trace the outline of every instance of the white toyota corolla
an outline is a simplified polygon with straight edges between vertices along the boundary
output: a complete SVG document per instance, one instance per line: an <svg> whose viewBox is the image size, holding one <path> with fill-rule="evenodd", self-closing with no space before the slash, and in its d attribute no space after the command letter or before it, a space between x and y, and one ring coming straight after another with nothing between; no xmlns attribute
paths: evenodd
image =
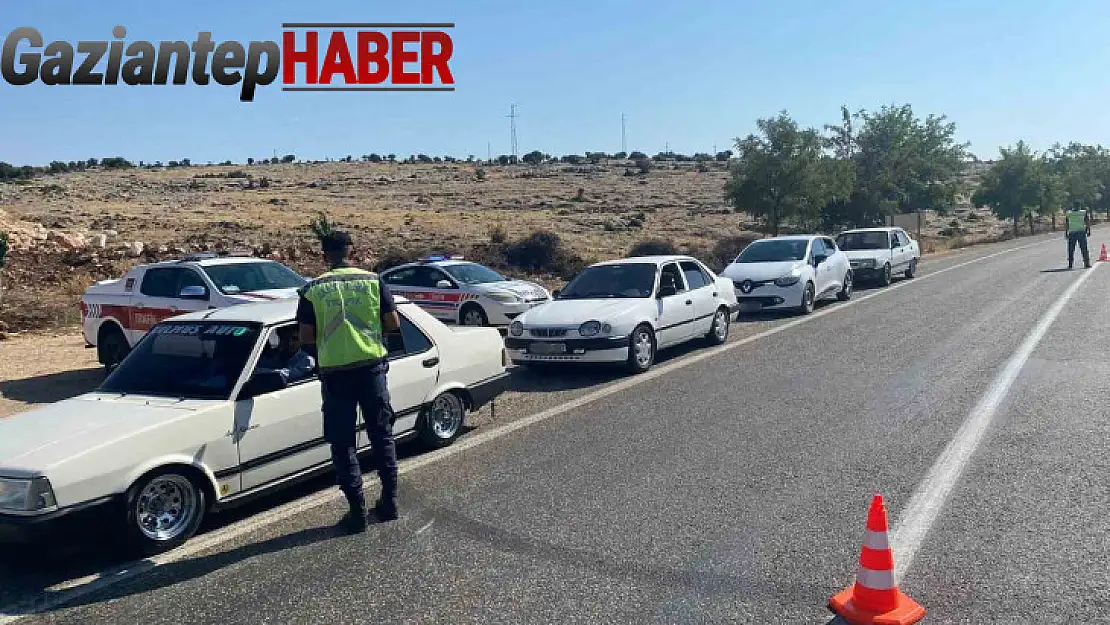
<svg viewBox="0 0 1110 625"><path fill-rule="evenodd" d="M290 378L290 355L296 353L295 300L236 306L178 316L154 326L96 391L0 420L0 524L24 529L62 518L89 518L87 514L102 513L148 555L181 545L194 533L208 511L240 504L256 495L331 469L330 449L323 438L319 380L310 369L299 379ZM460 433L466 413L487 404L508 387L507 360L500 332L491 328L462 328L454 331L402 297L396 298L401 330L388 335L389 359L388 387L396 415L395 432L398 439L416 436L431 446L447 445ZM360 423L360 450L369 450L369 440Z"/></svg>
<svg viewBox="0 0 1110 625"><path fill-rule="evenodd" d="M853 290L853 276L849 260L831 238L818 235L795 235L756 240L748 245L722 273L734 284L741 312L756 312L760 310L791 309L806 314L812 312L816 301L832 297L842 300L850 300Z"/></svg>
<svg viewBox="0 0 1110 625"><path fill-rule="evenodd" d="M510 325L506 345L514 363L625 363L633 373L646 372L654 363L657 350L703 337L714 345L727 341L732 314L737 306L731 282L717 276L701 262L689 256L654 256L630 258L599 263L586 268L555 296L555 300L523 313Z"/></svg>

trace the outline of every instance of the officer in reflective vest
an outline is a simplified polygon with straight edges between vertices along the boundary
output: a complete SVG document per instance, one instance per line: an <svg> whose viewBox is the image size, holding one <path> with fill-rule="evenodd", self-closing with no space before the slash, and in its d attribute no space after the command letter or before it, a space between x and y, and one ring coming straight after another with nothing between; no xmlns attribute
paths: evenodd
<svg viewBox="0 0 1110 625"><path fill-rule="evenodd" d="M1078 242L1086 269L1091 267L1089 255L1088 240L1090 233L1090 220L1089 215L1081 206L1079 201L1075 201L1071 210L1067 212L1065 217L1066 227L1066 235L1068 243L1068 269L1073 268L1075 247Z"/></svg>
<svg viewBox="0 0 1110 625"><path fill-rule="evenodd" d="M394 415L390 402L386 378L388 363L384 334L399 329L399 320L391 294L374 273L351 267L347 261L351 245L350 235L334 230L320 239L330 270L302 287L297 315L302 344L315 344L321 383L324 438L330 445L337 483L350 504L350 510L339 524L353 533L366 530L368 513L364 497L361 472L356 454L357 407L362 410L381 483L381 496L370 513L379 521L396 520L397 461L392 432Z"/></svg>

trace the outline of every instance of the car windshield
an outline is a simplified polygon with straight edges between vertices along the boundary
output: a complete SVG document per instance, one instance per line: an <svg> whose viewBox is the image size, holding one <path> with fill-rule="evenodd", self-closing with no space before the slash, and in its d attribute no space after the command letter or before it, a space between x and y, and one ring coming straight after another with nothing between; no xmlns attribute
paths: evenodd
<svg viewBox="0 0 1110 625"><path fill-rule="evenodd" d="M757 241L752 243L740 253L734 262L739 263L751 263L797 261L805 258L808 243L807 239L782 239L778 240L771 240Z"/></svg>
<svg viewBox="0 0 1110 625"><path fill-rule="evenodd" d="M889 239L888 234L884 231L867 231L865 232L851 232L843 233L837 237L837 244L840 249L845 251L868 250L884 250L889 248Z"/></svg>
<svg viewBox="0 0 1110 625"><path fill-rule="evenodd" d="M506 278L497 272L485 266L474 263L467 263L463 264L458 264L442 266L440 267L457 281L464 284L471 285L506 281Z"/></svg>
<svg viewBox="0 0 1110 625"><path fill-rule="evenodd" d="M624 264L600 265L587 268L571 281L559 295L557 299L628 298L644 298L651 297L654 287L657 265L653 263L628 263Z"/></svg>
<svg viewBox="0 0 1110 625"><path fill-rule="evenodd" d="M204 266L203 269L220 291L228 295L266 290L298 288L308 281L283 264L272 261L225 264Z"/></svg>
<svg viewBox="0 0 1110 625"><path fill-rule="evenodd" d="M186 322L164 322L151 329L124 360L101 385L98 390L109 393L148 395L193 399L226 400L237 382L261 331L260 324L211 322L192 323Z"/></svg>

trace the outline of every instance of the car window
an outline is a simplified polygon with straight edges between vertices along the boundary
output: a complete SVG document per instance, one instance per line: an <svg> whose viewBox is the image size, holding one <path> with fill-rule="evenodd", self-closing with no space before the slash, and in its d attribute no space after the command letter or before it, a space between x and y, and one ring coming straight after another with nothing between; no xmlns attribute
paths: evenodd
<svg viewBox="0 0 1110 625"><path fill-rule="evenodd" d="M422 288L436 288L436 283L441 279L446 279L445 275L435 268L424 266L414 267L410 286Z"/></svg>
<svg viewBox="0 0 1110 625"><path fill-rule="evenodd" d="M177 297L179 293L177 287L180 274L182 270L178 268L149 268L144 274L140 290L141 294L151 297Z"/></svg>
<svg viewBox="0 0 1110 625"><path fill-rule="evenodd" d="M420 354L430 350L433 344L430 339L413 323L403 314L399 314L400 324L400 330L387 333L386 338L389 359L393 359Z"/></svg>
<svg viewBox="0 0 1110 625"><path fill-rule="evenodd" d="M750 263L779 262L804 260L808 244L805 239L765 239L756 241L748 245L737 257L733 262L738 263Z"/></svg>
<svg viewBox="0 0 1110 625"><path fill-rule="evenodd" d="M437 283L445 280L452 283L451 288L456 288L454 285L455 283L448 274L441 269L437 268L429 268L430 273L429 278L429 286L432 288L438 288Z"/></svg>
<svg viewBox="0 0 1110 625"><path fill-rule="evenodd" d="M616 263L590 266L573 278L556 298L560 300L610 298L644 298L651 297L654 289L658 266L654 263Z"/></svg>
<svg viewBox="0 0 1110 625"><path fill-rule="evenodd" d="M298 354L301 346L298 333L298 324L294 322L275 327L266 336L263 343L263 349L253 371L287 369L289 374L295 376L287 381L290 385L317 378L316 370L305 372L300 371L301 367L294 366L299 364L303 366L303 361L299 362L295 361L294 357L303 358L304 354Z"/></svg>
<svg viewBox="0 0 1110 625"><path fill-rule="evenodd" d="M685 276L686 280L689 285L690 291L705 286L711 283L709 276L704 272L698 264L691 261L686 261L681 263L681 267Z"/></svg>
<svg viewBox="0 0 1110 625"><path fill-rule="evenodd" d="M306 284L307 280L283 264L273 261L263 261L259 262L235 263L204 266L203 270L222 293L231 295L266 290L298 288Z"/></svg>
<svg viewBox="0 0 1110 625"><path fill-rule="evenodd" d="M679 269L677 264L673 263L669 263L662 267L660 285L665 284L668 279L673 279L676 288L678 292L682 292L686 290L685 283L682 273Z"/></svg>
<svg viewBox="0 0 1110 625"><path fill-rule="evenodd" d="M812 242L811 254L811 258L820 255L825 255L826 251L822 242L821 239L814 239Z"/></svg>
<svg viewBox="0 0 1110 625"><path fill-rule="evenodd" d="M383 279L388 284L406 286L415 286L414 281L417 267L408 267L392 271L384 275Z"/></svg>
<svg viewBox="0 0 1110 625"><path fill-rule="evenodd" d="M828 238L822 238L822 241L825 247L826 251L829 255L836 253L837 249L835 242Z"/></svg>
<svg viewBox="0 0 1110 625"><path fill-rule="evenodd" d="M182 289L189 286L199 286L204 288L207 293L208 289L207 285L201 276L195 271L187 269L183 269L178 272L179 280L174 292L174 297L178 297Z"/></svg>
<svg viewBox="0 0 1110 625"><path fill-rule="evenodd" d="M902 230L897 232L898 241L901 246L905 246L909 245L908 237Z"/></svg>
<svg viewBox="0 0 1110 625"><path fill-rule="evenodd" d="M837 239L837 247L841 250L847 251L870 250L884 250L888 248L890 244L888 236L882 231L858 231L842 233Z"/></svg>

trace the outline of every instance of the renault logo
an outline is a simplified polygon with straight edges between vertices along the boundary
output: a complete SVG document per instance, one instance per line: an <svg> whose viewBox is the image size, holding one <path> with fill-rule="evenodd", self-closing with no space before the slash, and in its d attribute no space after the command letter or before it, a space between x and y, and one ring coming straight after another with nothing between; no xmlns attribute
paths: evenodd
<svg viewBox="0 0 1110 625"><path fill-rule="evenodd" d="M750 293L753 287L752 281L746 279L740 284L740 288L743 293Z"/></svg>

